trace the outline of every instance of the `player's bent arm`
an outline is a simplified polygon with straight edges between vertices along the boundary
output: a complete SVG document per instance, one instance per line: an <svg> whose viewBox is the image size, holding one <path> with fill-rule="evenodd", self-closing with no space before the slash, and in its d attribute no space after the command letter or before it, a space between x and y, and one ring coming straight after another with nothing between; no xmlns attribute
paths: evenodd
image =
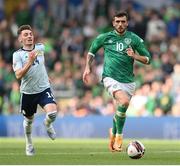
<svg viewBox="0 0 180 166"><path fill-rule="evenodd" d="M149 52L148 51L144 49L145 50L141 50L141 52L142 54L135 53L133 49L132 48L128 48L127 51L127 55L133 58L133 59L138 61L144 64L150 64L151 57L150 56Z"/></svg>
<svg viewBox="0 0 180 166"><path fill-rule="evenodd" d="M29 62L27 63L23 66L24 67L15 71L15 75L18 80L22 78L28 71L32 64L33 63Z"/></svg>
<svg viewBox="0 0 180 166"><path fill-rule="evenodd" d="M141 48L136 51L140 54L135 54L138 56L135 57L136 59L137 60L144 64L150 64L151 62L152 57L151 56L148 50L144 47Z"/></svg>
<svg viewBox="0 0 180 166"><path fill-rule="evenodd" d="M150 64L150 60L148 56L143 56L136 54L134 55L134 59L144 64Z"/></svg>
<svg viewBox="0 0 180 166"><path fill-rule="evenodd" d="M38 54L38 52L36 51L31 51L29 54L29 59L27 63L20 69L17 69L15 72L16 77L17 79L21 79L28 71L31 66L36 58L37 58Z"/></svg>
<svg viewBox="0 0 180 166"><path fill-rule="evenodd" d="M136 50L138 54L135 53L135 55L134 59L141 62L141 63L146 64L150 64L151 62L152 57L151 56L149 52L145 47L143 43L140 43L138 47L136 47L136 49L134 50Z"/></svg>

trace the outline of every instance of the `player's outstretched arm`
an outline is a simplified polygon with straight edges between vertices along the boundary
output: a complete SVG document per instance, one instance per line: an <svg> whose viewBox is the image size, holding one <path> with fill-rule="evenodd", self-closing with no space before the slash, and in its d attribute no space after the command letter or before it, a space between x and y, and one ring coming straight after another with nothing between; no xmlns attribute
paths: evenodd
<svg viewBox="0 0 180 166"><path fill-rule="evenodd" d="M16 70L15 74L17 79L21 79L27 72L33 63L37 56L38 55L37 52L32 51L32 52L29 53L29 57L28 61L23 67L23 68Z"/></svg>
<svg viewBox="0 0 180 166"><path fill-rule="evenodd" d="M86 64L85 69L83 75L83 81L86 85L88 82L88 77L90 76L91 72L91 65L94 58L91 54L88 53L87 56L86 60Z"/></svg>

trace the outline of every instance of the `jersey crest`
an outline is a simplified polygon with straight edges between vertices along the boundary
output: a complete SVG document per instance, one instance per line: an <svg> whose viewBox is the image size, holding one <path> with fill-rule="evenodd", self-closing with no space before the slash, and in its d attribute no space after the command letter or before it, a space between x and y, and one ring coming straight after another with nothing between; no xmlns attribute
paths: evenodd
<svg viewBox="0 0 180 166"><path fill-rule="evenodd" d="M129 38L125 38L124 41L128 46L131 42L131 39Z"/></svg>

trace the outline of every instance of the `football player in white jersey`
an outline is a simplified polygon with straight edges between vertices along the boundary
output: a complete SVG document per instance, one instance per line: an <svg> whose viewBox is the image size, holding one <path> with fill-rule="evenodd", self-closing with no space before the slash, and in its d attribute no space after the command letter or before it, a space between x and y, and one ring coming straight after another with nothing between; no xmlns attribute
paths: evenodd
<svg viewBox="0 0 180 166"><path fill-rule="evenodd" d="M50 86L48 75L44 63L44 45L40 43L36 44L34 42L34 35L32 29L30 25L21 25L18 30L18 39L22 46L21 48L13 53L13 69L18 80L21 80L20 92L21 92L20 110L24 117L23 125L26 142L26 155L31 156L35 154L34 145L33 147L31 132L32 134L32 125L35 113L36 113L38 103L46 113L46 117L43 123L46 128L48 136L53 140L56 138L56 134L52 124L55 121L57 113L57 106L55 100L51 91Z"/></svg>

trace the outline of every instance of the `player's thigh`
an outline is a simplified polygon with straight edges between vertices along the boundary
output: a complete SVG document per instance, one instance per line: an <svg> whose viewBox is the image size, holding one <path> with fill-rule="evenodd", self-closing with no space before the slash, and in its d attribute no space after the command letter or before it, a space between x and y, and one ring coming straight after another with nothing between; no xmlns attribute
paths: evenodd
<svg viewBox="0 0 180 166"><path fill-rule="evenodd" d="M133 83L122 83L117 81L112 78L108 77L104 78L103 81L104 85L107 90L112 96L116 101L116 102L120 104L127 105L129 104L131 98L135 91L135 85L134 81Z"/></svg>
<svg viewBox="0 0 180 166"><path fill-rule="evenodd" d="M37 96L35 95L21 94L20 107L20 112L26 117L31 117L36 113L37 109Z"/></svg>
<svg viewBox="0 0 180 166"><path fill-rule="evenodd" d="M41 92L39 99L39 100L38 104L47 112L56 111L57 109L57 107L54 96L53 95L50 88L46 89L45 91Z"/></svg>
<svg viewBox="0 0 180 166"><path fill-rule="evenodd" d="M126 94L128 93L122 90L116 90L118 91L114 91L113 95L114 94L115 101L116 99L117 104L120 104L128 106L130 101L130 98L128 94Z"/></svg>
<svg viewBox="0 0 180 166"><path fill-rule="evenodd" d="M58 111L57 110L57 105L53 103L48 103L50 104L46 104L43 108L45 111L46 112Z"/></svg>

